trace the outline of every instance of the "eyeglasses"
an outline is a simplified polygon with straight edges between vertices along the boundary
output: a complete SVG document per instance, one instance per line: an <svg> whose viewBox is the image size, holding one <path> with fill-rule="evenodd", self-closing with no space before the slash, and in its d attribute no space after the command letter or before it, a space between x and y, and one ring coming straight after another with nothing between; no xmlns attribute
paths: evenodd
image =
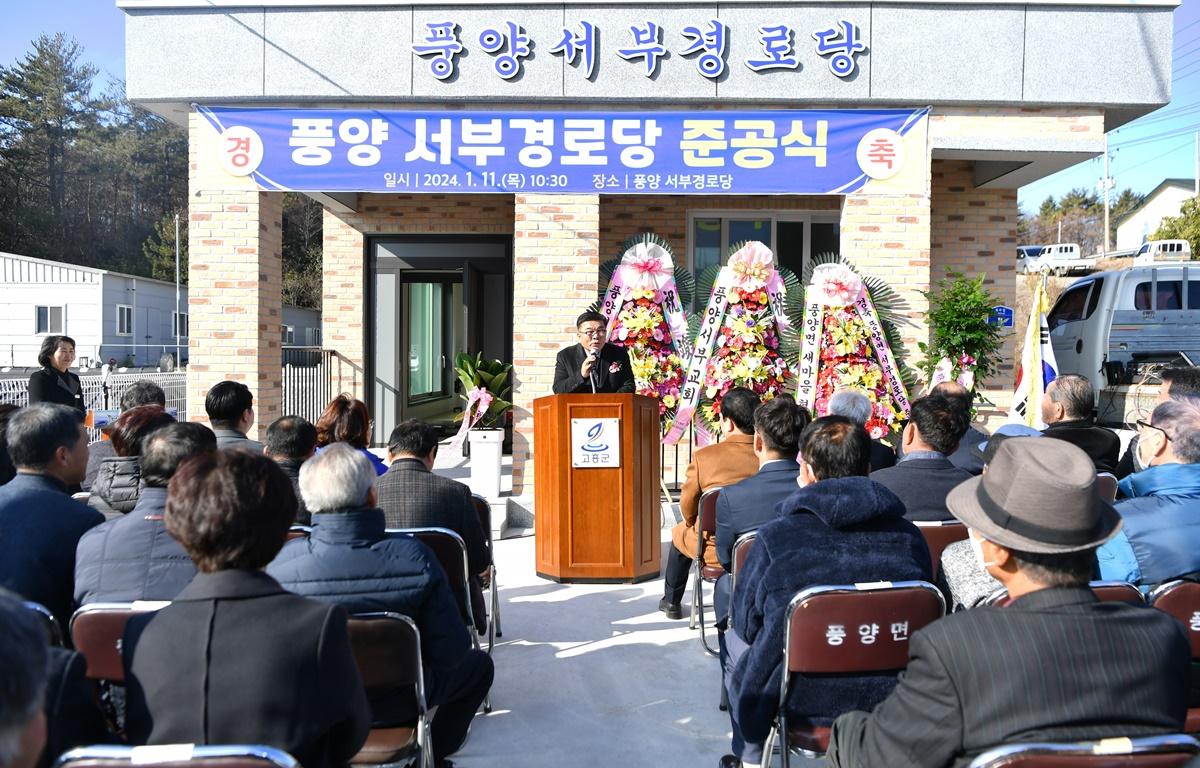
<svg viewBox="0 0 1200 768"><path fill-rule="evenodd" d="M581 329L578 331L580 335L591 337L600 337L604 336L606 332L604 328L597 328L599 329L585 330Z"/></svg>
<svg viewBox="0 0 1200 768"><path fill-rule="evenodd" d="M1160 431L1169 443L1173 440L1170 435L1166 430L1161 427L1156 426L1145 420L1140 419L1135 422L1139 428L1143 427Z"/></svg>

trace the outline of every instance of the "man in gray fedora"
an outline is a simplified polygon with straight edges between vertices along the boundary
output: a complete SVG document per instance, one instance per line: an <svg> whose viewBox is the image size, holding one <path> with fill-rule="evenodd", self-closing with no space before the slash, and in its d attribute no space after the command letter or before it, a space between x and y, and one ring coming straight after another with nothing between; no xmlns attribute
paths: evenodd
<svg viewBox="0 0 1200 768"><path fill-rule="evenodd" d="M1122 526L1119 514L1094 491L1095 470L1090 457L1077 447L1052 440L1018 437L1003 441L983 475L962 483L948 495L949 510L966 525L981 565L1009 591L1010 601L1006 607L982 607L948 616L913 634L909 646L909 662L892 694L870 713L848 712L834 721L828 763L841 768L902 765L927 767L964 766L984 750L1007 743L1038 741L1075 741L1181 732L1186 718L1190 646L1183 627L1166 614L1144 606L1099 602L1088 587L1098 546L1112 538Z"/></svg>

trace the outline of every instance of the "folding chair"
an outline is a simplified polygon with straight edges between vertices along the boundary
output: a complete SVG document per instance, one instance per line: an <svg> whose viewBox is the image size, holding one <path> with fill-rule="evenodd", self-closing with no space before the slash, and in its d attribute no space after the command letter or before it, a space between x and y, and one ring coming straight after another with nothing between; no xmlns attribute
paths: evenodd
<svg viewBox="0 0 1200 768"><path fill-rule="evenodd" d="M1183 625L1188 635L1191 645L1193 667L1200 662L1200 584L1194 581L1178 579L1163 583L1151 591L1148 601L1151 606L1170 615ZM1200 707L1188 707L1184 731L1190 734L1200 733Z"/></svg>
<svg viewBox="0 0 1200 768"><path fill-rule="evenodd" d="M57 621L49 609L39 603L32 601L24 601L25 607L37 614L47 633L48 643L53 646L63 646L63 639L61 629Z"/></svg>
<svg viewBox="0 0 1200 768"><path fill-rule="evenodd" d="M744 565L756 537L756 531L750 531L739 536L732 547L730 579L730 621L732 617L732 597L736 584L737 575ZM719 707L721 711L728 711L728 693L725 686L724 677L724 672L722 668L721 698Z"/></svg>
<svg viewBox="0 0 1200 768"><path fill-rule="evenodd" d="M1034 743L1005 745L982 753L971 762L969 768L1175 768L1186 765L1200 750L1200 742L1187 735L1165 735L1139 738L1111 738L1091 742L1069 743Z"/></svg>
<svg viewBox="0 0 1200 768"><path fill-rule="evenodd" d="M719 566L706 565L704 559L705 549L705 534L716 536L716 509L720 488L711 488L702 494L699 501L699 510L697 522L697 550L692 569L694 574L692 601L692 613L688 627L694 629L699 625L700 633L700 641L705 651L711 655L718 656L718 651L709 645L705 631L703 586L705 582L713 585L725 570Z"/></svg>
<svg viewBox="0 0 1200 768"><path fill-rule="evenodd" d="M133 616L156 611L169 604L169 601L137 601L130 603L95 603L82 606L71 617L69 630L75 649L84 655L86 662L86 676L93 680L123 685L124 679L121 644L127 622Z"/></svg>
<svg viewBox="0 0 1200 768"><path fill-rule="evenodd" d="M1091 581L1089 586L1098 599L1102 602L1125 602L1143 605L1146 601L1145 597L1137 587L1127 582L1115 581ZM1003 607L1008 605L1010 600L1006 589L1000 588L991 594L983 601L982 605Z"/></svg>
<svg viewBox="0 0 1200 768"><path fill-rule="evenodd" d="M292 525L287 534L286 540L289 541L296 539L309 537L311 534L311 527L303 525Z"/></svg>
<svg viewBox="0 0 1200 768"><path fill-rule="evenodd" d="M372 727L364 746L350 761L352 765L390 765L416 755L420 768L433 768L433 758L429 716L425 694L419 629L411 618L394 612L353 614L348 623L352 650L367 693L377 695L411 688L415 695L418 717L415 727Z"/></svg>
<svg viewBox="0 0 1200 768"><path fill-rule="evenodd" d="M492 563L488 569L489 584L488 591L488 654L492 653L496 637L502 637L497 586L496 580L497 574L495 563L494 546L491 523L491 507L486 499L477 495L472 495L472 500L479 518L481 527L485 535L486 545Z"/></svg>
<svg viewBox="0 0 1200 768"><path fill-rule="evenodd" d="M1102 472L1097 474L1096 487L1098 493L1102 499L1110 503L1116 500L1118 489L1118 481L1115 475L1107 472Z"/></svg>
<svg viewBox="0 0 1200 768"><path fill-rule="evenodd" d="M967 528L963 523L956 521L914 521L924 538L930 553L931 561L931 573L933 581L936 581L940 571L940 560L944 551L950 544L967 539Z"/></svg>
<svg viewBox="0 0 1200 768"><path fill-rule="evenodd" d="M175 744L135 747L103 745L81 747L64 753L55 764L55 768L124 768L148 766L152 768L300 768L299 763L285 751L262 745L210 745Z"/></svg>
<svg viewBox="0 0 1200 768"><path fill-rule="evenodd" d="M940 590L923 580L809 587L795 595L787 607L783 672L776 720L764 745L763 755L769 760L775 739L779 739L784 768L789 768L791 749L814 757L827 751L831 728L806 722L791 723L787 713L787 702L793 675L855 675L904 669L907 664L908 637L945 614L945 602Z"/></svg>
<svg viewBox="0 0 1200 768"><path fill-rule="evenodd" d="M445 571L450 589L456 595L460 605L460 613L467 627L475 649L480 649L479 635L472 612L468 558L465 542L455 531L439 527L418 527L420 528L386 529L385 533L410 535L429 547ZM485 713L491 713L490 693L485 699L483 708Z"/></svg>

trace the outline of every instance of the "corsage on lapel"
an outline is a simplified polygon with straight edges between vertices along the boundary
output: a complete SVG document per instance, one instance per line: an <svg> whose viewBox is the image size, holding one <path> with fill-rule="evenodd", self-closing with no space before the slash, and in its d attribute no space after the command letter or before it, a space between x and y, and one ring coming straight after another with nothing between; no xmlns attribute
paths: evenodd
<svg viewBox="0 0 1200 768"><path fill-rule="evenodd" d="M622 366L620 362L614 362L610 364L609 371L610 374L615 374L620 371Z"/></svg>

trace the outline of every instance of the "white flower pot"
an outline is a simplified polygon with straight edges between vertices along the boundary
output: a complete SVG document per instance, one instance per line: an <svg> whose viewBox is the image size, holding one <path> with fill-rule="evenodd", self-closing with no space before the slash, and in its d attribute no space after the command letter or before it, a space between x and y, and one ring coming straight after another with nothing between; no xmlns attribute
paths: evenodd
<svg viewBox="0 0 1200 768"><path fill-rule="evenodd" d="M496 428L472 429L467 433L470 447L470 486L473 492L489 499L498 499L500 495L504 430Z"/></svg>

